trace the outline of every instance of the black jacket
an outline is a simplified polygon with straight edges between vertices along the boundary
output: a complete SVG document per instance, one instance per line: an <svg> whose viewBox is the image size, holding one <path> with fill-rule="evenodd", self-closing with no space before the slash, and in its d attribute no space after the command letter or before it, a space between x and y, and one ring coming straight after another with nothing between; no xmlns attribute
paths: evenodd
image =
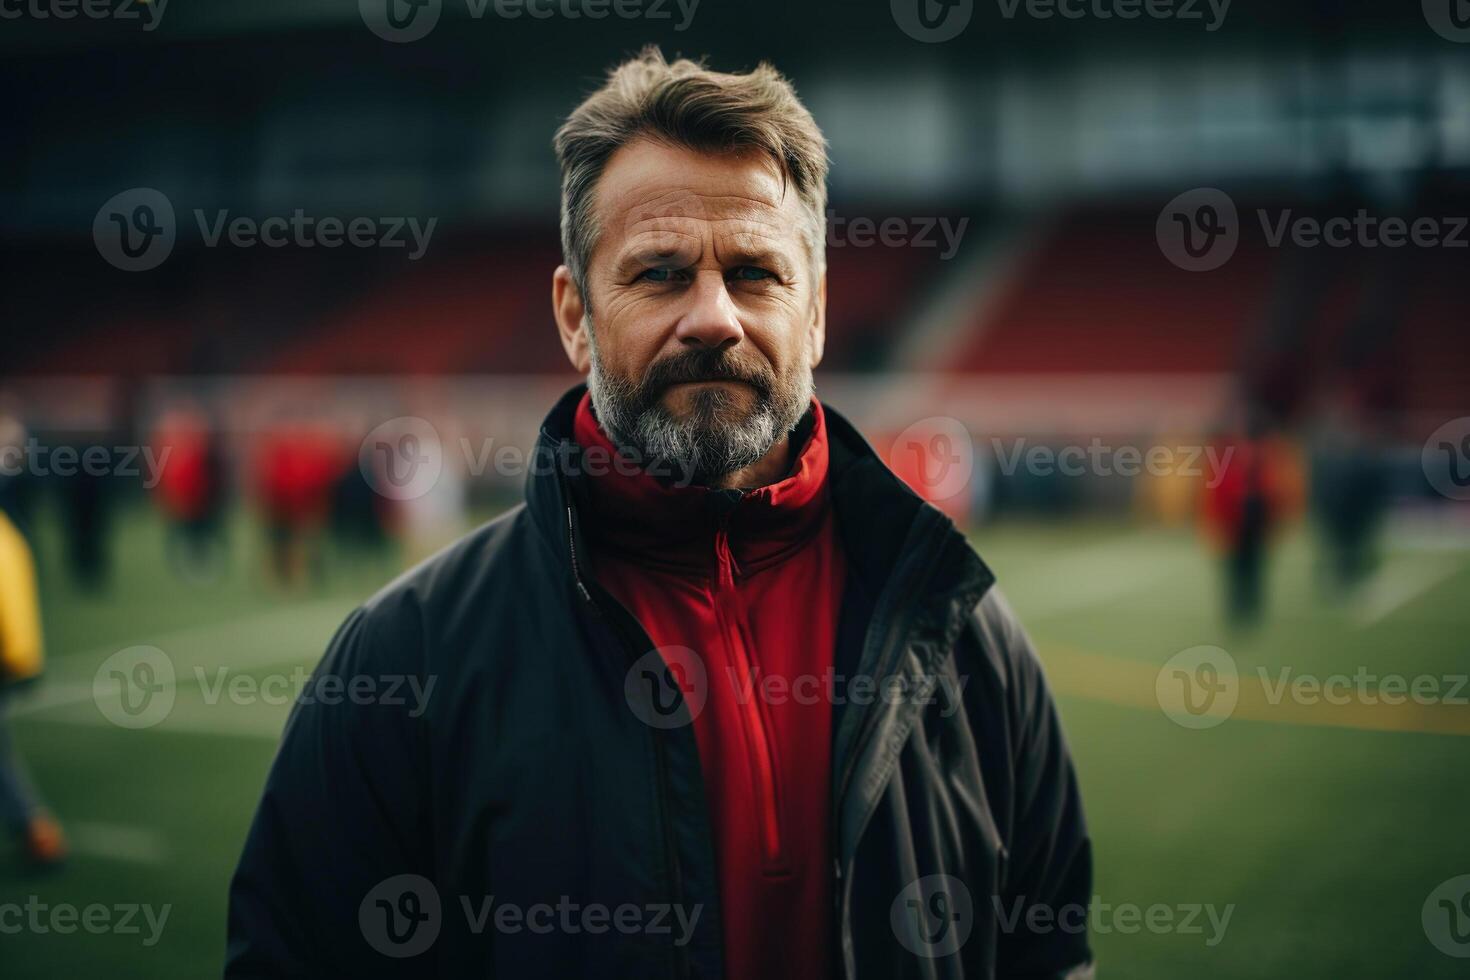
<svg viewBox="0 0 1470 980"><path fill-rule="evenodd" d="M525 503L403 576L347 617L289 720L231 887L226 977L720 978L722 961L716 863L693 727L655 728L639 720L624 693L627 670L652 645L638 623L582 569L573 416L581 388L563 397L543 426L537 458L556 461L528 478ZM906 698L835 698L832 783L835 934L797 940L831 943L837 972L857 978L1080 977L1091 975L1084 916L1091 892L1091 852L1070 757L1033 648L992 584L994 578L949 519L907 490L848 423L829 408L829 477L847 569L835 662L837 676L910 681Z"/></svg>

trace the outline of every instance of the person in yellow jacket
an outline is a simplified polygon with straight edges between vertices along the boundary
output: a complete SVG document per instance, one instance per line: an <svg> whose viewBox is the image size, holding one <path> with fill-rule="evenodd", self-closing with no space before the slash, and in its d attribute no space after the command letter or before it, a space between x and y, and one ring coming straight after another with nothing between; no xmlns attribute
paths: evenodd
<svg viewBox="0 0 1470 980"><path fill-rule="evenodd" d="M0 510L0 822L22 839L29 858L38 865L55 865L65 858L66 843L59 825L38 800L18 756L5 723L5 707L16 685L37 679L43 667L43 647L34 562L26 539Z"/></svg>

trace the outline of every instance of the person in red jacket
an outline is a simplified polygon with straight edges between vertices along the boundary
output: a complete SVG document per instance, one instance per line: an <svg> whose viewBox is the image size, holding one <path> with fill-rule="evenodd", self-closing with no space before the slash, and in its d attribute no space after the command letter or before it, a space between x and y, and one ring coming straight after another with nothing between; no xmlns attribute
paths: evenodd
<svg viewBox="0 0 1470 980"><path fill-rule="evenodd" d="M1226 464L1212 486L1207 486L1201 501L1201 520L1206 536L1224 558L1225 616L1229 625L1246 630L1258 625L1263 614L1265 587L1270 544L1288 510L1290 491L1285 451L1266 429L1261 408L1247 404L1238 411L1239 421L1217 434L1211 448Z"/></svg>
<svg viewBox="0 0 1470 980"><path fill-rule="evenodd" d="M727 978L823 977L839 964L826 943L833 900L830 827L832 696L815 689L832 674L847 567L829 500L827 431L811 377L825 342L825 150L822 135L787 83L767 67L747 76L716 74L686 60L669 65L653 50L623 66L569 118L556 137L564 181L563 245L566 264L555 273L553 302L563 345L590 388L577 409L574 434L583 449L650 462L671 461L692 486L614 467L583 482L590 571L666 652L671 676L695 674L701 708L693 719L714 827Z"/></svg>
<svg viewBox="0 0 1470 980"><path fill-rule="evenodd" d="M828 797L831 709L821 684L831 670L845 567L827 495L827 444L822 408L813 400L805 425L793 435L792 462L781 480L747 490L670 485L644 473L609 468L588 480L588 530L592 573L640 622L660 649L693 649L704 677L702 705L693 722L703 769L714 777L709 788L725 916L728 974L736 977L826 976L830 963L825 944L794 942L792 930L771 928L776 923L802 923L802 934L825 935L829 927ZM594 415L590 394L579 403L573 435L584 448L618 452ZM786 686L801 678L796 691L770 696L771 677ZM692 365L711 360L700 350L685 356Z"/></svg>
<svg viewBox="0 0 1470 980"><path fill-rule="evenodd" d="M219 435L204 408L186 401L161 415L151 440L156 453L168 452L167 463L161 470L154 494L168 525L167 553L176 573L190 581L209 581L221 573L225 557L224 516L224 467Z"/></svg>
<svg viewBox="0 0 1470 980"><path fill-rule="evenodd" d="M544 419L524 503L403 576L353 613L334 638L310 689L369 690L386 675L426 692L422 702L300 703L291 716L232 885L227 976L702 978L708 980L1000 977L1057 980L1090 976L1091 847L1071 757L1036 655L984 564L949 518L906 488L841 414L813 397L825 336L825 144L788 82L768 66L726 75L651 50L619 67L559 130L564 264L553 271L553 311L565 352L588 385L568 391Z"/></svg>
<svg viewBox="0 0 1470 980"><path fill-rule="evenodd" d="M270 548L270 569L278 585L296 586L320 574L320 537L330 513L332 484L343 467L341 447L331 431L322 425L293 420L269 433L258 450L256 464L259 497Z"/></svg>

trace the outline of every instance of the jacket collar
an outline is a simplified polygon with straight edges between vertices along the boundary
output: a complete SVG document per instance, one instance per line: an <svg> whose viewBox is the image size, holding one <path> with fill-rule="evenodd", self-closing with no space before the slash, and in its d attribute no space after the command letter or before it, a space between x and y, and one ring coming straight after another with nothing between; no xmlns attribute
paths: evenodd
<svg viewBox="0 0 1470 980"><path fill-rule="evenodd" d="M588 466L575 485L584 515L585 535L596 545L648 566L702 572L710 569L718 538L722 533L738 570L747 571L782 560L801 548L817 532L831 504L827 491L828 450L822 408L815 400L791 439L799 447L788 476L772 484L747 491L713 489L678 479L659 478L636 466L608 437L593 412L590 395L584 394L576 407L572 433Z"/></svg>
<svg viewBox="0 0 1470 980"><path fill-rule="evenodd" d="M849 577L857 576L870 596L880 596L896 569L913 565L903 561L917 544L929 551L918 587L923 597L921 618L928 621L930 635L941 651L962 626L952 615L957 608L967 614L994 581L994 576L949 519L912 492L886 465L858 431L837 411L824 404L821 411L828 450L826 487L834 510ZM527 506L534 523L549 546L568 564L578 591L585 599L585 566L579 565L587 549L583 530L588 518L579 514L586 504L578 485L587 465L574 433L577 408L586 392L586 385L578 385L563 395L547 416L538 439L535 458L552 464L532 466L526 489Z"/></svg>

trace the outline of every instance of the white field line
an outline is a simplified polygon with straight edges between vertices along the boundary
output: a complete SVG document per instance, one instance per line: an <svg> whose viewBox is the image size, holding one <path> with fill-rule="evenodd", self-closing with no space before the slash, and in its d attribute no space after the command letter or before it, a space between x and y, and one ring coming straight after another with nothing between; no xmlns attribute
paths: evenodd
<svg viewBox="0 0 1470 980"><path fill-rule="evenodd" d="M297 627L302 619L324 614L345 615L350 606L350 600L336 598L309 600L216 623L206 623L163 632L126 642L94 647L81 652L63 654L49 659L47 673L55 678L74 673L72 680L89 677L99 664L114 652L136 645L156 646L173 656L171 648L196 650L202 647L208 649L211 641L223 634L235 634L247 630L257 634L264 633L274 627ZM231 665L249 666L262 660L259 656L251 656L243 663L236 657ZM217 658L207 656L196 661L205 666L217 662ZM279 658L278 652L261 649L265 656ZM264 658L266 664L274 661Z"/></svg>
<svg viewBox="0 0 1470 980"><path fill-rule="evenodd" d="M1018 570L1014 576L1001 576L997 584L1015 605L1024 622L1064 615L1144 591L1175 574L1168 555L1160 554L1145 531L1121 533L1077 550L1068 551Z"/></svg>
<svg viewBox="0 0 1470 980"><path fill-rule="evenodd" d="M176 705L167 719L153 726L137 730L143 733L170 735L201 735L274 741L280 739L288 712L284 707L271 706L255 712L217 710L218 706L200 706L204 711L189 711ZM88 727L99 727L121 732L114 724L94 710L67 715L42 716L31 719L32 722Z"/></svg>
<svg viewBox="0 0 1470 980"><path fill-rule="evenodd" d="M282 657L280 646L266 640L272 632L300 630L302 622L318 616L335 618L344 613L342 600L314 600L285 608L224 621L155 634L138 642L98 648L53 659L36 692L11 699L5 714L13 718L43 717L53 712L93 701L92 674L109 655L133 645L152 645L167 653L176 665L179 691L197 688L195 668L203 668L212 675L217 667L245 670L277 664L297 664L296 657ZM109 724L100 714L74 714L46 720L83 724ZM262 640L242 651L237 640L243 634ZM200 726L166 724L162 730L193 728L204 730Z"/></svg>
<svg viewBox="0 0 1470 980"><path fill-rule="evenodd" d="M64 826L72 852L90 857L133 863L153 864L162 863L169 853L163 835L151 829L99 822L69 821Z"/></svg>
<svg viewBox="0 0 1470 980"><path fill-rule="evenodd" d="M1427 593L1460 570L1464 563L1463 559L1432 561L1419 556L1412 564L1399 564L1381 573L1367 586L1355 618L1360 626L1370 626L1380 621Z"/></svg>
<svg viewBox="0 0 1470 980"><path fill-rule="evenodd" d="M35 692L11 697L5 709L5 715L10 718L23 718L92 700L92 686L72 683L62 684L44 680Z"/></svg>

